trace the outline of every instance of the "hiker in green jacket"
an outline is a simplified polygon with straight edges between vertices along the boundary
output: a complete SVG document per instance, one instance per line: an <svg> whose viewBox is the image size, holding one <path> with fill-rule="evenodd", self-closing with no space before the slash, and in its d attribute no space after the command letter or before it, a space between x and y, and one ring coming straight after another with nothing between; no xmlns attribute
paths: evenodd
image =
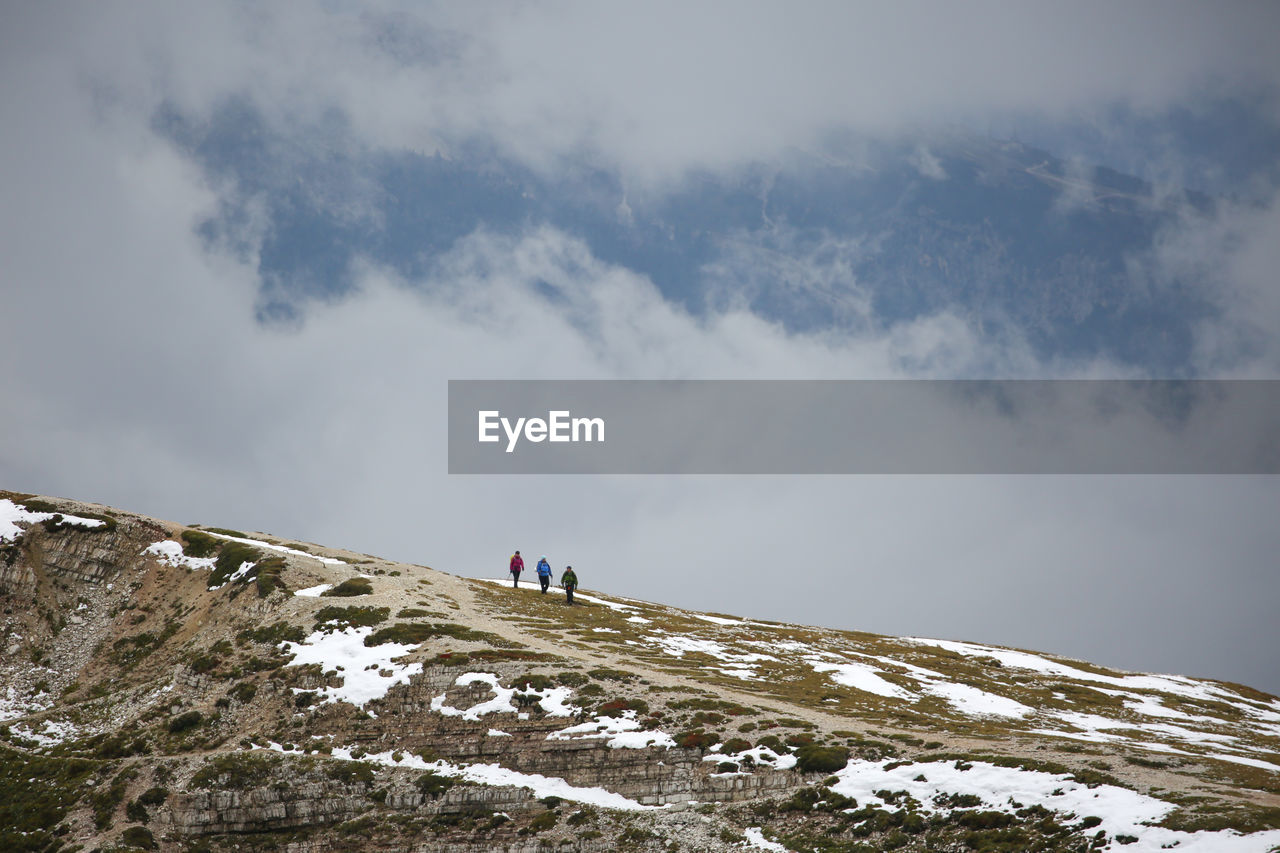
<svg viewBox="0 0 1280 853"><path fill-rule="evenodd" d="M578 580L572 566L567 566L559 582L566 593L566 602L569 606L573 604L573 594L578 584Z"/></svg>

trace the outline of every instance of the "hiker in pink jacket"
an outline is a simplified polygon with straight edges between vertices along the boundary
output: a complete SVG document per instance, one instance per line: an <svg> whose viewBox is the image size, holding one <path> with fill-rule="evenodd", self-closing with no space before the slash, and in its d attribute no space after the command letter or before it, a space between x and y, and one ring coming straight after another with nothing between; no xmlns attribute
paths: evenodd
<svg viewBox="0 0 1280 853"><path fill-rule="evenodd" d="M524 567L523 561L517 549L510 559L509 566L509 570L513 578L513 588L518 588L518 583L520 574Z"/></svg>

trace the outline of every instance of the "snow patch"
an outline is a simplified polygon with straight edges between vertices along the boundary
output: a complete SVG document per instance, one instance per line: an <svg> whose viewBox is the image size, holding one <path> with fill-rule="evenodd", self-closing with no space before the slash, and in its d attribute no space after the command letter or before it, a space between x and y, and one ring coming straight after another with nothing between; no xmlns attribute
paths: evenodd
<svg viewBox="0 0 1280 853"><path fill-rule="evenodd" d="M1214 753L1207 756L1211 758L1266 770L1276 773L1280 773L1280 765L1275 764L1252 758L1220 753Z"/></svg>
<svg viewBox="0 0 1280 853"><path fill-rule="evenodd" d="M749 827L744 830L748 843L757 848L772 853L788 853L788 848L776 842L771 841L765 838L759 827Z"/></svg>
<svg viewBox="0 0 1280 853"><path fill-rule="evenodd" d="M308 552L249 538L233 536L201 530L209 535L226 540L237 542L272 551L315 560L327 565L339 565L344 566L349 564L341 560L315 555Z"/></svg>
<svg viewBox="0 0 1280 853"><path fill-rule="evenodd" d="M1179 719L1191 721L1219 722L1213 718L1202 716L1195 716L1165 706L1159 699L1145 695L1106 690L1108 694L1125 696L1124 704L1126 708L1135 713L1146 716L1171 719Z"/></svg>
<svg viewBox="0 0 1280 853"><path fill-rule="evenodd" d="M954 763L937 762L905 764L889 769L890 762L857 762L852 762L836 774L839 781L831 786L837 793L857 799L860 805L874 805L894 812L901 808L884 802L875 791L904 791L921 803L924 812L940 811L933 798L953 794L976 796L982 800L984 807L1009 813L1016 811L1015 802L1022 807L1038 805L1060 813L1100 817L1099 829L1112 836L1127 834L1139 839L1123 849L1137 853L1152 853L1169 848L1196 853L1262 853L1280 842L1280 829L1240 836L1233 831L1187 833L1149 825L1158 822L1175 809L1173 804L1130 790L1109 785L1089 786L1072 780L1069 774L1059 775L974 762L961 771Z"/></svg>
<svg viewBox="0 0 1280 853"><path fill-rule="evenodd" d="M495 694L494 698L481 702L466 709L459 709L446 704L447 694L433 697L430 708L445 716L459 716L466 720L478 720L482 716L492 713L518 713L512 699L517 689L502 687L497 676L487 672L471 672L460 675L454 682L456 686L466 686L477 683L486 683ZM539 705L548 716L567 717L577 713L578 708L568 703L572 690L566 687L553 687L541 690L529 688L518 692L537 695Z"/></svg>
<svg viewBox="0 0 1280 853"><path fill-rule="evenodd" d="M687 615L700 620L723 626L739 626L748 624L745 620L728 618L693 612L687 612Z"/></svg>
<svg viewBox="0 0 1280 853"><path fill-rule="evenodd" d="M902 640L919 644L936 646L967 656L988 657L996 659L1004 666L1030 670L1046 674L1103 684L1128 690L1147 690L1164 692L1189 698L1212 700L1225 699L1238 702L1241 697L1218 686L1182 676L1140 674L1120 676L1104 675L1064 664L1035 654L965 642L909 637Z"/></svg>
<svg viewBox="0 0 1280 853"><path fill-rule="evenodd" d="M459 709L445 704L447 693L433 698L430 705L431 709L445 716L459 716L466 720L478 720L481 716L491 713L516 713L517 709L511 701L516 690L501 686L496 675L489 673L466 673L458 677L454 684L458 686L465 686L475 683L487 683L494 692L495 697L465 709Z"/></svg>
<svg viewBox="0 0 1280 853"><path fill-rule="evenodd" d="M793 754L784 754L780 755L767 747L758 746L732 754L722 753L717 751L722 745L718 744L712 749L713 753L703 757L703 761L713 761L717 762L730 761L741 763L745 757L750 757L757 766L771 767L778 770L785 770L793 768L798 761Z"/></svg>
<svg viewBox="0 0 1280 853"><path fill-rule="evenodd" d="M364 639L374 631L372 627L350 627L341 631L315 631L300 643L282 642L280 648L294 657L286 666L320 664L325 671L336 670L344 679L340 687L324 687L314 691L324 696L324 702L344 701L359 707L385 696L389 689L398 684L408 684L411 677L422 672L422 663L399 664L393 661L416 649L417 645L390 643L369 647L364 645ZM307 692L293 687L294 693Z"/></svg>
<svg viewBox="0 0 1280 853"><path fill-rule="evenodd" d="M1084 736L1075 738L1100 742L1130 740L1126 736L1103 734L1109 730L1117 729L1138 731L1151 736L1162 736L1193 744L1219 746L1239 741L1237 737L1215 733L1196 731L1172 724L1117 720L1099 715L1076 712L1048 712L1048 716L1082 731ZM1052 730L1040 729L1035 733L1071 736L1075 734Z"/></svg>
<svg viewBox="0 0 1280 853"><path fill-rule="evenodd" d="M924 686L925 691L944 698L955 708L962 713L977 716L999 716L1013 718L1022 718L1034 713L1033 709L1014 700L999 696L968 685L943 681L933 681Z"/></svg>
<svg viewBox="0 0 1280 853"><path fill-rule="evenodd" d="M47 709L53 705L50 697L42 702L40 697L48 697L48 694L43 693L38 696L27 699L19 698L16 688L10 684L7 688L5 695L0 697L0 722L24 716L28 714Z"/></svg>
<svg viewBox="0 0 1280 853"><path fill-rule="evenodd" d="M255 561L244 561L222 584L207 587L211 591L220 589L232 582L243 580L257 564Z"/></svg>
<svg viewBox="0 0 1280 853"><path fill-rule="evenodd" d="M680 658L687 652L694 653L702 653L730 664L731 667L720 670L725 674L746 680L754 680L757 674L750 665L762 661L778 661L776 657L767 654L733 652L719 642L696 638L689 635L661 632L643 638L649 643L657 646L667 654Z"/></svg>
<svg viewBox="0 0 1280 853"><path fill-rule="evenodd" d="M16 525L20 523L33 524L53 519L55 515L60 516L62 523L89 528L102 527L106 523L97 519L91 519L62 513L34 512L16 504L11 499L0 499L0 542L15 541L24 531Z"/></svg>
<svg viewBox="0 0 1280 853"><path fill-rule="evenodd" d="M54 746L79 735L79 729L69 721L45 721L42 728L38 730L30 730L23 722L10 727L13 734L26 739L35 741L42 747Z"/></svg>
<svg viewBox="0 0 1280 853"><path fill-rule="evenodd" d="M335 585L328 583L324 583L316 586L310 587L296 591L293 595L301 597L319 597L325 592Z"/></svg>
<svg viewBox="0 0 1280 853"><path fill-rule="evenodd" d="M865 655L870 659L903 667L911 678L921 682L921 691L944 698L958 712L973 716L998 716L1021 719L1034 713L1034 709L1016 701L964 684L956 683L937 672L884 657ZM818 672L834 672L833 678L837 683L885 697L915 701L919 698L903 688L880 677L881 670L868 664L847 661L833 662L829 653L810 655L806 660Z"/></svg>
<svg viewBox="0 0 1280 853"><path fill-rule="evenodd" d="M665 807L648 806L600 787L577 787L560 778L518 772L492 764L457 765L443 760L427 762L418 756L402 753L399 761L395 760L393 751L365 755L358 759L353 758L351 748L335 747L331 757L344 760L356 760L392 767L406 767L419 770L428 770L443 776L458 778L477 784L529 788L535 797L558 796L562 799L615 810L630 811L654 810Z"/></svg>
<svg viewBox="0 0 1280 853"><path fill-rule="evenodd" d="M641 748L654 747L669 748L676 745L671 735L655 730L643 731L634 710L625 710L620 717L597 716L594 721L580 724L550 733L546 740L579 740L601 738L608 738L607 746L611 748Z"/></svg>
<svg viewBox="0 0 1280 853"><path fill-rule="evenodd" d="M832 672L832 679L837 683L870 693L890 698L911 699L916 698L903 688L880 677L880 671L869 665L855 662L833 663L817 660L809 660L810 664L817 673Z"/></svg>
<svg viewBox="0 0 1280 853"><path fill-rule="evenodd" d="M172 540L164 540L153 544L142 550L141 554L155 556L159 562L172 567L181 567L190 570L211 570L216 562L215 558L197 558L186 555L183 547L179 542Z"/></svg>

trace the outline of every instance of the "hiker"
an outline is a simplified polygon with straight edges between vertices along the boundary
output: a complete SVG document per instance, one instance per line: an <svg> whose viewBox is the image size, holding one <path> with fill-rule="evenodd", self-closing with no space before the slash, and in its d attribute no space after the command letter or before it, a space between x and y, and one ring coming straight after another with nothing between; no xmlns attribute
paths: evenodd
<svg viewBox="0 0 1280 853"><path fill-rule="evenodd" d="M566 602L569 606L573 604L573 594L578 584L578 580L572 566L567 566L563 574L562 574L560 582L566 593Z"/></svg>
<svg viewBox="0 0 1280 853"><path fill-rule="evenodd" d="M550 584L552 576L552 569L545 555L542 555L541 560L537 563L536 570L541 587L542 594L546 593Z"/></svg>
<svg viewBox="0 0 1280 853"><path fill-rule="evenodd" d="M510 559L509 570L513 578L513 588L518 588L518 583L520 574L524 567L524 564L521 556L519 550L516 550Z"/></svg>

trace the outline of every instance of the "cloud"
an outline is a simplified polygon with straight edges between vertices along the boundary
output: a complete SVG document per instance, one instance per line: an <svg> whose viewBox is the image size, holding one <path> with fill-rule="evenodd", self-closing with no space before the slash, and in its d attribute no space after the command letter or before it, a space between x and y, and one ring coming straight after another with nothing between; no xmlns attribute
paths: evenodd
<svg viewBox="0 0 1280 853"><path fill-rule="evenodd" d="M776 156L792 147L818 147L833 130L884 136L954 122L976 123L1020 112L1063 117L1119 103L1147 112L1244 89L1276 100L1280 70L1268 38L1280 23L1274 3L1240 3L1217 9L1193 2L1092 5L903 3L890 5L735 3L705 2L625 8L576 3L512 4L500 10L453 4L378 4L356 10L341 5L291 4L266 8L233 5L109 4L20 10L7 46L23 54L38 50L77 67L109 97L130 101L143 111L166 99L193 114L206 115L227 96L249 96L274 123L312 125L337 110L366 145L431 151L481 139L511 157L544 170L586 158L621 171L632 187L673 180L693 168L721 169Z"/></svg>
<svg viewBox="0 0 1280 853"><path fill-rule="evenodd" d="M922 176L936 180L944 180L947 176L945 170L942 166L940 161L925 145L919 145L908 160Z"/></svg>
<svg viewBox="0 0 1280 853"><path fill-rule="evenodd" d="M1280 374L1280 292L1274 271L1280 267L1280 189L1276 189L1265 204L1221 202L1207 209L1179 208L1179 215L1157 234L1149 251L1131 257L1131 279L1151 288L1176 288L1195 293L1210 308L1194 326L1192 363L1199 375L1238 378L1274 378Z"/></svg>

